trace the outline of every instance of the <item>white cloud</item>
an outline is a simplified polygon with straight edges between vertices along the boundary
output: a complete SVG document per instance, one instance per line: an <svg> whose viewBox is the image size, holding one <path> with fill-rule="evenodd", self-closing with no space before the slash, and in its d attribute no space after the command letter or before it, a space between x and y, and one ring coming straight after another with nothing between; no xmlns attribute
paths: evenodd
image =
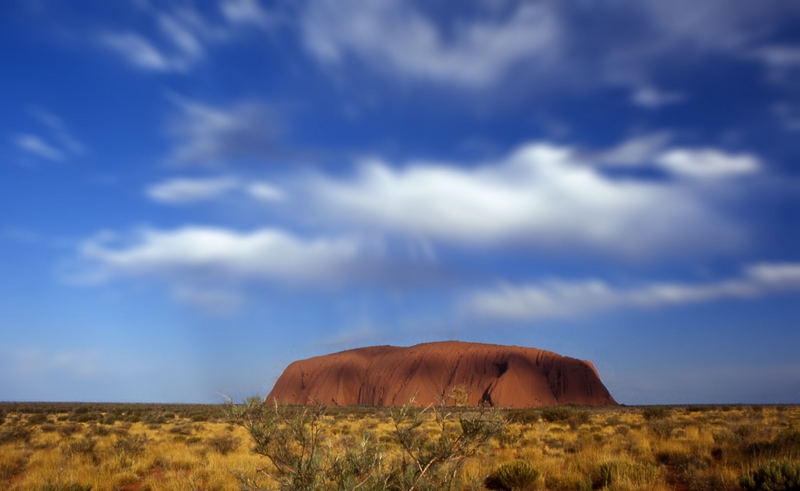
<svg viewBox="0 0 800 491"><path fill-rule="evenodd" d="M800 45L770 45L758 48L752 51L751 57L761 62L766 69L767 74L767 78L770 82L790 88L796 87L800 76Z"/></svg>
<svg viewBox="0 0 800 491"><path fill-rule="evenodd" d="M744 274L737 278L707 283L647 283L628 286L616 286L599 279L575 280L545 280L522 285L503 284L497 287L474 292L465 298L465 305L468 311L486 318L513 320L533 320L579 316L594 312L631 307L638 308L652 308L692 303L708 302L728 298L750 298L776 291L800 289L800 263L763 263L747 267Z"/></svg>
<svg viewBox="0 0 800 491"><path fill-rule="evenodd" d="M264 156L274 151L275 126L270 119L267 109L261 104L253 102L243 102L230 107L216 107L175 96L171 98L178 109L178 113L170 123L168 131L175 141L169 160L178 164L214 166L224 164L230 159Z"/></svg>
<svg viewBox="0 0 800 491"><path fill-rule="evenodd" d="M255 0L228 0L219 5L224 22L217 20L211 21L197 10L188 5L183 5L168 11L160 9L149 3L141 5L145 14L149 15L152 21L153 30L148 35L135 31L119 31L107 30L101 33L97 38L100 45L116 53L134 67L145 70L163 72L175 71L180 72L188 70L206 57L207 47L212 44L229 41L234 38L235 27L249 24L265 26L268 16Z"/></svg>
<svg viewBox="0 0 800 491"><path fill-rule="evenodd" d="M478 87L490 85L517 64L527 60L534 60L540 63L553 57L554 45L559 35L558 23L551 10L544 4L521 3L503 19L462 21L455 23L453 31L445 33L431 20L409 2L389 0L378 2L342 0L322 0L310 3L302 19L302 29L306 46L317 59L330 64L341 62L346 56L352 56L387 72L415 78L440 82L449 82L468 87Z"/></svg>
<svg viewBox="0 0 800 491"><path fill-rule="evenodd" d="M19 134L14 136L13 140L17 147L35 156L57 162L65 161L65 155L60 149L49 143L39 136L25 133L27 134Z"/></svg>
<svg viewBox="0 0 800 491"><path fill-rule="evenodd" d="M571 148L539 143L525 145L498 162L474 168L438 163L415 163L398 170L379 160L365 162L355 176L342 178L317 176L308 183L310 199L320 214L362 226L419 237L475 244L519 242L543 246L591 247L624 253L656 254L679 247L730 246L741 238L738 229L720 215L695 187L679 182L611 178L599 169L581 160Z"/></svg>
<svg viewBox="0 0 800 491"><path fill-rule="evenodd" d="M625 166L639 166L647 162L667 145L672 138L672 134L665 131L651 133L635 136L625 141L604 152L599 156L599 160L603 163Z"/></svg>
<svg viewBox="0 0 800 491"><path fill-rule="evenodd" d="M778 69L792 68L800 66L800 46L766 46L755 50L754 56L766 64L771 68Z"/></svg>
<svg viewBox="0 0 800 491"><path fill-rule="evenodd" d="M264 228L243 232L217 227L186 226L168 230L142 229L135 233L131 239L115 244L107 234L83 241L79 253L101 276L130 275L141 275L181 279L181 285L194 284L187 281L196 278L209 278L215 281L280 281L304 283L317 283L337 280L349 266L353 265L363 248L358 241L348 238L302 238L278 229Z"/></svg>
<svg viewBox="0 0 800 491"><path fill-rule="evenodd" d="M85 151L85 147L67 128L63 121L59 117L52 113L40 108L33 108L32 113L35 118L49 129L53 136L58 142L65 152L75 155L82 155Z"/></svg>
<svg viewBox="0 0 800 491"><path fill-rule="evenodd" d="M247 193L255 199L262 201L270 202L283 201L286 197L284 191L267 182L259 181L250 184L246 186Z"/></svg>
<svg viewBox="0 0 800 491"><path fill-rule="evenodd" d="M747 269L748 275L753 278L766 285L777 287L795 287L800 286L800 263L793 263L788 262L784 263L760 263L752 265Z"/></svg>
<svg viewBox="0 0 800 491"><path fill-rule="evenodd" d="M185 204L216 199L234 192L242 193L256 200L264 202L280 202L287 198L283 190L265 181L248 181L231 176L218 176L216 177L178 177L155 183L147 187L145 191L147 196L154 201L169 204Z"/></svg>
<svg viewBox="0 0 800 491"><path fill-rule="evenodd" d="M707 0L699 10L691 0L674 0L667 2L659 0L632 2L646 11L648 19L657 29L652 30L654 40L660 41L661 46L680 43L682 48L688 44L700 50L719 50L735 52L780 28L782 21L796 17L798 12L798 6L792 2L787 2L780 0L764 0L759 2L720 0Z"/></svg>
<svg viewBox="0 0 800 491"><path fill-rule="evenodd" d="M445 17L415 2L347 0L320 0L308 2L299 19L301 35L308 50L316 59L330 67L352 68L348 61L355 60L394 79L415 79L472 88L491 87L501 82L530 91L545 88L578 88L605 86L633 88L632 102L652 109L684 100L686 94L663 90L649 85L667 61L670 66L700 62L709 55L740 56L756 47L759 41L791 24L800 10L793 2L766 0L760 2L707 0L699 10L689 0L648 0L613 2L539 2L521 1L485 2L462 9L450 9ZM592 19L592 29L586 29L586 19ZM781 53L780 60L793 57Z"/></svg>
<svg viewBox="0 0 800 491"><path fill-rule="evenodd" d="M188 63L204 57L204 50L203 46L196 35L192 31L190 25L182 22L176 17L162 13L157 15L157 21L161 30L180 54L180 57Z"/></svg>
<svg viewBox="0 0 800 491"><path fill-rule="evenodd" d="M224 177L200 178L174 178L154 184L147 188L146 193L152 199L159 202L175 204L181 204L212 199L220 196L240 186L239 181L232 177L222 176Z"/></svg>
<svg viewBox="0 0 800 491"><path fill-rule="evenodd" d="M46 137L39 134L29 133L21 133L13 136L12 140L17 147L32 156L56 162L61 162L85 153L85 146L73 136L61 119L52 113L40 108L31 108L30 114L38 123L46 129Z"/></svg>
<svg viewBox="0 0 800 491"><path fill-rule="evenodd" d="M224 17L231 23L250 23L263 26L269 24L272 16L263 8L258 0L225 0L220 5L220 9Z"/></svg>
<svg viewBox="0 0 800 491"><path fill-rule="evenodd" d="M187 69L187 62L180 57L172 58L163 53L146 38L138 34L130 32L107 32L99 35L99 40L102 45L122 56L128 62L136 67L149 70L162 71L174 70L178 71Z"/></svg>
<svg viewBox="0 0 800 491"><path fill-rule="evenodd" d="M673 136L668 132L656 132L633 137L595 156L602 165L617 167L643 167L650 166L658 168L672 175L692 179L720 179L753 174L763 171L763 164L758 157L749 153L733 153L711 147L691 148L687 147L667 146Z"/></svg>
<svg viewBox="0 0 800 491"><path fill-rule="evenodd" d="M755 155L744 153L734 154L728 153L712 148L691 149L687 148L673 148L657 156L656 163L666 170L674 174L692 178L711 179L731 177L746 175L758 172L762 167L760 160Z"/></svg>
<svg viewBox="0 0 800 491"><path fill-rule="evenodd" d="M631 101L635 104L650 109L656 109L666 105L674 104L684 101L686 98L685 94L673 91L664 91L652 86L643 86L636 89L631 96Z"/></svg>

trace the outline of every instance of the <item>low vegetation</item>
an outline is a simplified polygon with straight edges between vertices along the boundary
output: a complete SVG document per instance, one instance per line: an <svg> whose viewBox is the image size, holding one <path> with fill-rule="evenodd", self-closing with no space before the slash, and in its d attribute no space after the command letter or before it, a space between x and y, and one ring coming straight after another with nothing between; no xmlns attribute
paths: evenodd
<svg viewBox="0 0 800 491"><path fill-rule="evenodd" d="M0 489L25 490L310 489L532 489L557 491L576 490L719 490L752 491L800 490L800 406L717 406L592 408L568 407L516 410L464 408L454 398L432 408L342 408L269 406L254 398L236 405L52 404L0 403Z"/></svg>

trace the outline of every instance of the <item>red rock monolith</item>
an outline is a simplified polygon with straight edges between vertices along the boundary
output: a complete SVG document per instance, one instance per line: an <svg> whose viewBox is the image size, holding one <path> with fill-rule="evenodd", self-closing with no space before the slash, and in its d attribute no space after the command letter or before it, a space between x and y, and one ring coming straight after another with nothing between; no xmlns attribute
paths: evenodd
<svg viewBox="0 0 800 491"><path fill-rule="evenodd" d="M616 404L590 362L563 356L552 352L524 347L448 341L419 344L409 347L379 346L354 349L293 362L284 371L266 399L267 403L298 404L320 403L331 406L366 405L385 406L400 406L412 400L415 405L422 406L438 403L457 386L466 390L468 405L486 404L497 407L518 408L563 405L568 404L600 406Z"/></svg>

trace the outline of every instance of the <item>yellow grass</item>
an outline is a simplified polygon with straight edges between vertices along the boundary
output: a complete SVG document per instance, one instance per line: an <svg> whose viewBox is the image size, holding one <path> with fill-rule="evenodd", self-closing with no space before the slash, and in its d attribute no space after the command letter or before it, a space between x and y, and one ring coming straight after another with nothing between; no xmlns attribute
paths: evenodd
<svg viewBox="0 0 800 491"><path fill-rule="evenodd" d="M647 421L639 408L572 409L591 412L588 421L573 425L566 421L549 422L534 416L523 422L514 422L514 412L505 414L509 421L501 437L492 439L477 455L468 459L460 472L463 486L481 490L484 477L501 464L521 459L531 463L541 472L534 489L608 489L612 490L739 489L739 476L771 456L747 453L751 442L769 442L782 432L800 430L800 407L752 409L746 406L693 409L671 407L665 415ZM50 412L47 421L28 425L30 414L11 409L0 427L0 453L0 489L22 490L63 489L74 484L95 490L134 489L164 490L187 489L240 489L247 483L265 487L276 486L268 475L271 468L268 459L252 452L252 439L245 429L223 420L198 422L181 415L161 423L114 421L112 425L99 423L108 412L98 413L95 422L77 422L73 411ZM402 453L392 437L394 426L385 411L351 413L339 408L324 417L325 444L342 453L365 433L371 433L382 447L388 463ZM769 450L794 460L798 460L797 449ZM422 427L433 440L438 431L432 420ZM10 437L12 430L21 428L30 432L27 438ZM229 441L235 442L229 452L221 448ZM603 471L612 476L610 482L602 480Z"/></svg>

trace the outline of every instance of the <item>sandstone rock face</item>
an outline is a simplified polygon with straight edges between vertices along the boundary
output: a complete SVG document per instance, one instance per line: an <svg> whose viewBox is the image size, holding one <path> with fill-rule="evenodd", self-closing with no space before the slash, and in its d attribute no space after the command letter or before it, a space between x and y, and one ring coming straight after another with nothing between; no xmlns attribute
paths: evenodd
<svg viewBox="0 0 800 491"><path fill-rule="evenodd" d="M401 406L414 398L414 404L421 406L438 403L443 393L448 393L457 386L467 390L469 405L487 404L492 406L514 408L549 406L568 404L587 405L616 405L591 363L535 348L446 341L420 344L409 347L379 346L355 349L293 362L285 370L266 399L268 403L309 404L316 402L326 405L358 405Z"/></svg>

